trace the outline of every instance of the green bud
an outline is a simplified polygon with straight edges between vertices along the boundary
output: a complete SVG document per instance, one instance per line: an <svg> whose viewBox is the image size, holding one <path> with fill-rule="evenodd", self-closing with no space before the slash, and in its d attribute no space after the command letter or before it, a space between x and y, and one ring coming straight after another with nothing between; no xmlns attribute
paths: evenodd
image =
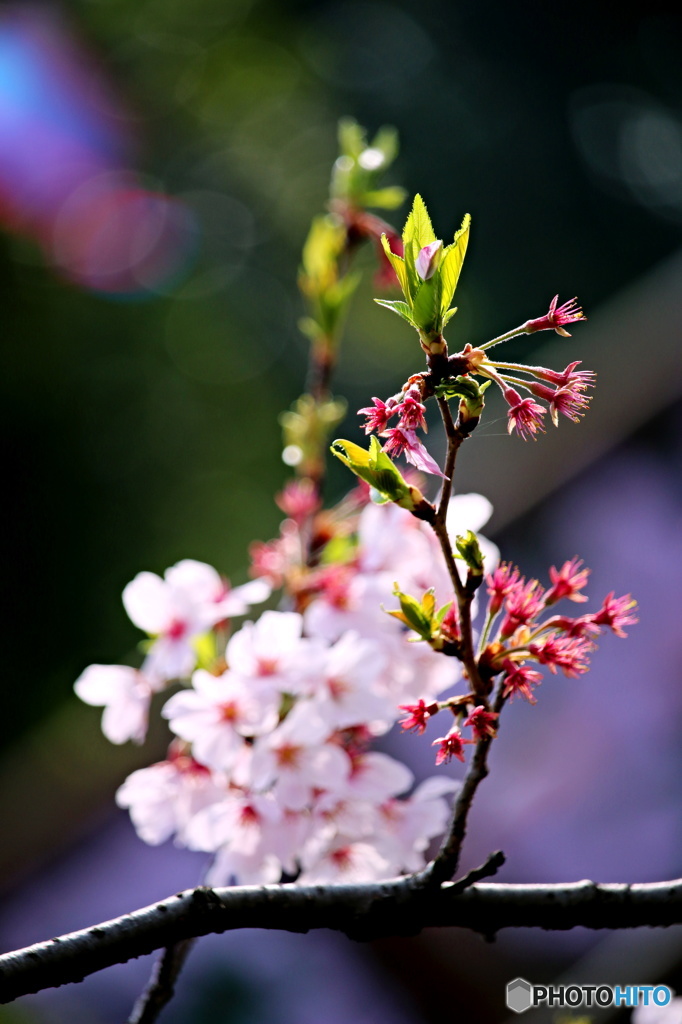
<svg viewBox="0 0 682 1024"><path fill-rule="evenodd" d="M482 576L484 571L483 557L481 551L476 535L472 531L468 531L466 535L458 535L456 538L456 546L457 550L465 562L472 575L477 576Z"/></svg>
<svg viewBox="0 0 682 1024"><path fill-rule="evenodd" d="M426 591L420 603L414 597L402 592L396 582L393 592L400 602L400 610L391 610L387 613L415 631L423 640L430 641L433 633L434 625L435 599L433 588Z"/></svg>
<svg viewBox="0 0 682 1024"><path fill-rule="evenodd" d="M468 425L470 430L476 426L484 409L484 393L492 382L488 381L481 385L473 378L469 376L457 376L438 385L435 390L436 396L447 399L460 398L459 411L459 425L463 427Z"/></svg>
<svg viewBox="0 0 682 1024"><path fill-rule="evenodd" d="M421 518L427 517L419 512L425 506L432 509L419 489L408 484L386 453L382 449L377 438L373 435L370 440L370 447L368 451L347 440L337 439L333 442L330 450L338 458L354 473L369 484L379 495L379 503L391 501L406 509Z"/></svg>

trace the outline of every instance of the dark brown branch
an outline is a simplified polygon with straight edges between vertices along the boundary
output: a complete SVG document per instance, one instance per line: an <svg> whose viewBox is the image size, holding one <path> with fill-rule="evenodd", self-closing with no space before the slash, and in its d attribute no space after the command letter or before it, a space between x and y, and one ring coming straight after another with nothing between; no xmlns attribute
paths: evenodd
<svg viewBox="0 0 682 1024"><path fill-rule="evenodd" d="M466 833L468 816L478 787L487 776L489 771L487 761L489 751L493 738L485 737L478 740L463 783L455 802L452 820L449 830L434 861L426 868L421 877L426 885L439 885L453 876L457 869L462 846ZM494 705L494 711L499 714L503 706L505 698L500 686Z"/></svg>
<svg viewBox="0 0 682 1024"><path fill-rule="evenodd" d="M474 649L473 627L471 611L474 594L460 579L447 527L447 511L451 495L457 453L466 435L455 425L447 400L439 397L438 402L447 438L447 451L444 480L435 518L431 525L438 539L457 600L461 633L461 650L459 654L473 691L486 707L488 703ZM428 887L437 886L453 877L458 865L462 844L466 833L467 819L478 786L488 774L487 758L491 737L486 737L478 741L462 787L457 798L450 827L435 860L420 876L422 883ZM497 699L500 706L495 708L499 713L503 700Z"/></svg>
<svg viewBox="0 0 682 1024"><path fill-rule="evenodd" d="M447 438L447 451L443 482L435 518L431 525L438 539L458 603L462 636L462 659L475 691L482 688L474 653L471 617L471 606L473 595L468 592L458 573L451 542L447 529L447 511L451 496L457 453L465 437L455 426L447 400L438 397L438 402Z"/></svg>
<svg viewBox="0 0 682 1024"><path fill-rule="evenodd" d="M557 885L513 885L482 883L458 892L458 882L435 889L418 887L413 876L385 882L342 886L303 886L293 885L190 890L120 918L0 957L0 1001L7 1002L25 994L79 980L101 969L199 935L248 927L303 932L319 928L338 930L357 940L368 940L384 935L414 935L425 927L455 926L469 928L490 938L503 927L539 927L553 931L577 927L619 929L646 926L659 927L682 923L682 880L634 885L616 884L600 885L587 881Z"/></svg>
<svg viewBox="0 0 682 1024"><path fill-rule="evenodd" d="M161 1011L174 996L175 984L195 940L193 937L168 946L157 961L147 987L137 1001L127 1024L153 1024Z"/></svg>
<svg viewBox="0 0 682 1024"><path fill-rule="evenodd" d="M446 463L443 471L445 475L442 485L437 515L444 522L452 490L454 473L457 454L464 437L458 432L453 420L448 401L442 397L437 399L448 442L447 448Z"/></svg>
<svg viewBox="0 0 682 1024"><path fill-rule="evenodd" d="M504 865L506 858L502 851L494 851L486 860L482 865L470 871L463 877L452 883L452 894L462 892L467 888L484 878L489 877L496 874L499 869Z"/></svg>

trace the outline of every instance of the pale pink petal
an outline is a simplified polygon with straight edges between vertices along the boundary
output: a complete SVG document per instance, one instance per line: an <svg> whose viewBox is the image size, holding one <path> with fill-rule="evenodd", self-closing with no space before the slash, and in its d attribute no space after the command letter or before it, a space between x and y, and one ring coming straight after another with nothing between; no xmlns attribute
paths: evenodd
<svg viewBox="0 0 682 1024"><path fill-rule="evenodd" d="M150 845L157 845L170 838L176 827L176 816L174 804L177 793L176 776L171 764L161 763L133 772L116 792L116 803L120 807L129 809L131 818L140 838Z"/></svg>
<svg viewBox="0 0 682 1024"><path fill-rule="evenodd" d="M493 512L493 506L487 498L477 493L455 494L451 499L447 511L446 520L449 534L462 534L469 530L477 532L487 523Z"/></svg>
<svg viewBox="0 0 682 1024"><path fill-rule="evenodd" d="M445 475L441 470L437 462L435 461L421 442L416 440L403 452L406 460L420 470L429 474L436 475L445 479Z"/></svg>
<svg viewBox="0 0 682 1024"><path fill-rule="evenodd" d="M123 604L130 619L137 627L150 634L155 635L163 632L169 625L172 618L172 598L167 584L156 574L149 572L140 572L123 590Z"/></svg>
<svg viewBox="0 0 682 1024"><path fill-rule="evenodd" d="M147 730L151 691L142 691L136 690L130 692L125 699L108 705L103 712L101 725L104 736L111 742L115 744L122 744L130 740L139 744L144 742Z"/></svg>
<svg viewBox="0 0 682 1024"><path fill-rule="evenodd" d="M172 588L184 591L195 603L208 603L216 600L224 589L225 585L223 580L215 568L205 563L190 559L186 559L179 562L174 566L166 570L164 575L167 582Z"/></svg>
<svg viewBox="0 0 682 1024"><path fill-rule="evenodd" d="M273 590L271 586L265 579L256 579L229 591L219 605L220 612L226 617L244 615L251 605L259 604L267 600Z"/></svg>
<svg viewBox="0 0 682 1024"><path fill-rule="evenodd" d="M104 665L92 665L85 670L73 686L78 697L87 704L105 707L102 719L102 732L112 743L121 744L129 740L140 743L145 739L152 690L150 683L137 671L126 666Z"/></svg>
<svg viewBox="0 0 682 1024"><path fill-rule="evenodd" d="M277 856L259 851L251 856L245 856L228 849L218 851L214 861L206 874L205 883L210 886L221 886L230 884L234 878L235 884L248 885L260 885L277 883L280 879L283 870Z"/></svg>
<svg viewBox="0 0 682 1024"><path fill-rule="evenodd" d="M315 863L309 864L299 878L300 884L353 883L376 880L391 876L392 868L391 862L375 848L367 843L357 842L347 843L340 839L329 851Z"/></svg>
<svg viewBox="0 0 682 1024"><path fill-rule="evenodd" d="M377 752L368 752L355 760L353 773L347 785L348 796L380 802L405 791L413 784L414 776L407 766L385 754Z"/></svg>
<svg viewBox="0 0 682 1024"><path fill-rule="evenodd" d="M162 680L184 679L191 675L196 665L197 655L188 637L182 636L177 638L161 635L152 645L143 664L143 672L155 681Z"/></svg>
<svg viewBox="0 0 682 1024"><path fill-rule="evenodd" d="M94 706L102 706L119 700L136 687L139 675L138 671L128 666L108 665L95 664L87 667L74 684L74 689L78 697L87 704Z"/></svg>

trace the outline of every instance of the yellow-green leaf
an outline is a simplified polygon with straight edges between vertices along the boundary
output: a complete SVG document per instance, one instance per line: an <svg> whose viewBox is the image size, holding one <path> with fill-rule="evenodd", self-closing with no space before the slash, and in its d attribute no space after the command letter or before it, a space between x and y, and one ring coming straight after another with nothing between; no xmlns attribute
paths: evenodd
<svg viewBox="0 0 682 1024"><path fill-rule="evenodd" d="M461 227L455 235L454 242L445 249L441 262L440 270L443 289L441 299L441 308L444 312L449 307L456 288L467 249L470 226L470 217L468 213L464 218Z"/></svg>
<svg viewBox="0 0 682 1024"><path fill-rule="evenodd" d="M421 196L417 194L414 200L412 209L407 219L403 234L403 242L406 250L409 244L415 244L418 251L425 246L436 240L435 234L425 205Z"/></svg>
<svg viewBox="0 0 682 1024"><path fill-rule="evenodd" d="M410 623L401 610L387 610L387 614L401 622L405 625L410 626Z"/></svg>
<svg viewBox="0 0 682 1024"><path fill-rule="evenodd" d="M434 591L431 587L423 596L421 604L422 610L431 622L435 609L435 598Z"/></svg>
<svg viewBox="0 0 682 1024"><path fill-rule="evenodd" d="M415 326L414 322L412 318L410 306L406 302L391 300L374 299L374 301L378 304L396 313L412 326Z"/></svg>
<svg viewBox="0 0 682 1024"><path fill-rule="evenodd" d="M424 498L418 489L408 484L386 453L382 451L380 443L375 435L370 438L370 447L368 451L349 441L337 438L331 445L331 452L344 463L351 471L364 480L380 494L381 498L392 501L412 512Z"/></svg>
<svg viewBox="0 0 682 1024"><path fill-rule="evenodd" d="M381 151L384 155L385 164L389 164L393 162L397 156L399 147L398 132L393 126L382 126L377 132L371 143L372 147Z"/></svg>
<svg viewBox="0 0 682 1024"><path fill-rule="evenodd" d="M482 576L484 571L484 566L483 557L478 540L475 533L469 529L465 535L457 535L455 540L456 548L472 574L476 576Z"/></svg>
<svg viewBox="0 0 682 1024"><path fill-rule="evenodd" d="M337 261L345 243L345 228L327 215L314 218L307 238L304 244L302 256L303 271L301 285L306 294L319 294L336 281L337 275Z"/></svg>
<svg viewBox="0 0 682 1024"><path fill-rule="evenodd" d="M362 470L370 468L370 456L371 448L368 452L355 443L346 440L338 439L333 442L331 447L332 453L344 463L349 468L359 476Z"/></svg>
<svg viewBox="0 0 682 1024"><path fill-rule="evenodd" d="M395 272L403 292L408 302L410 296L407 272L403 258L392 252L387 236L382 233L381 240L384 251Z"/></svg>
<svg viewBox="0 0 682 1024"><path fill-rule="evenodd" d="M421 283L414 297L412 309L412 317L415 324L421 331L428 333L440 330L442 325L441 314L441 296L442 282L439 274L434 274L434 276Z"/></svg>
<svg viewBox="0 0 682 1024"><path fill-rule="evenodd" d="M447 613L452 606L453 602L451 601L441 607L438 611L435 617L435 625L440 626Z"/></svg>

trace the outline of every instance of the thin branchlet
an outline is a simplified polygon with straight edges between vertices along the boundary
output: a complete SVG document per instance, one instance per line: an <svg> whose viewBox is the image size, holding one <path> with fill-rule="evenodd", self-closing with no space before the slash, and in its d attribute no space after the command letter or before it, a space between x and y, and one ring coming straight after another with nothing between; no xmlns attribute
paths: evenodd
<svg viewBox="0 0 682 1024"><path fill-rule="evenodd" d="M430 886L438 886L452 877L457 870L462 847L466 835L468 818L478 787L488 774L488 755L494 737L486 736L477 741L472 759L469 764L463 784L456 799L450 827L433 862L423 872L424 883ZM494 712L499 715L505 702L502 688L500 684L493 706Z"/></svg>
<svg viewBox="0 0 682 1024"><path fill-rule="evenodd" d="M187 938L166 947L156 963L147 987L138 999L128 1020L128 1024L153 1024L163 1009L173 997L177 980L196 938Z"/></svg>

